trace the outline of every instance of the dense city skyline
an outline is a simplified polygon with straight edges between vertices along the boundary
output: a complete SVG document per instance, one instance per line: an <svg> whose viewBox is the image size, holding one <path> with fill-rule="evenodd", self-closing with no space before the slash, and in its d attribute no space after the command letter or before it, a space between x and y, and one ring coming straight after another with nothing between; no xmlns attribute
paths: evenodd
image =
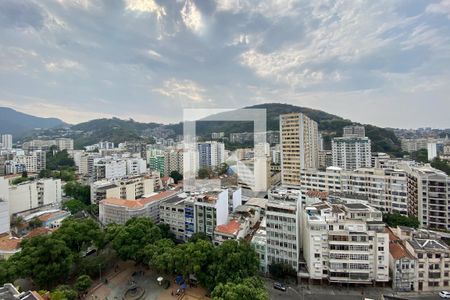
<svg viewBox="0 0 450 300"><path fill-rule="evenodd" d="M91 119L114 116L148 122L179 122L182 117L182 107L236 108L261 103L280 102L319 109L359 122L386 127L412 128L421 127L449 127L450 103L448 99L450 74L447 67L450 62L450 6L448 1L368 1L364 2L292 1L177 1L172 3L150 0L99 1L28 1L6 0L0 4L1 45L0 68L0 106L7 106L32 115L60 118L69 123L77 123Z"/></svg>

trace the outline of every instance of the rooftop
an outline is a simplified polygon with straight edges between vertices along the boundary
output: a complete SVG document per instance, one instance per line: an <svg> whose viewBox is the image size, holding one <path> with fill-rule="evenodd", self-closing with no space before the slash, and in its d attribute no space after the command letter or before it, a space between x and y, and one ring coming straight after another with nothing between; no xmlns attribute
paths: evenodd
<svg viewBox="0 0 450 300"><path fill-rule="evenodd" d="M443 242L439 240L435 239L428 239L414 238L411 240L407 242L416 250L431 251L438 250L442 251L449 250L448 246Z"/></svg>
<svg viewBox="0 0 450 300"><path fill-rule="evenodd" d="M51 229L44 227L39 227L32 230L25 235L24 238L30 238L43 235L49 234L53 231Z"/></svg>
<svg viewBox="0 0 450 300"><path fill-rule="evenodd" d="M10 252L15 251L20 249L20 247L21 239L15 238L5 238L1 240L0 241L0 251Z"/></svg>
<svg viewBox="0 0 450 300"><path fill-rule="evenodd" d="M232 235L237 235L238 231L239 233L240 226L239 222L235 219L231 219L227 224L222 225L218 225L215 230L215 232Z"/></svg>
<svg viewBox="0 0 450 300"><path fill-rule="evenodd" d="M130 200L115 198L108 198L101 201L99 202L104 205L109 205L125 207L129 209L138 209L143 208L148 204L157 201L163 200L175 195L179 192L177 191L169 190L171 191L164 191L150 197L138 199L139 200Z"/></svg>

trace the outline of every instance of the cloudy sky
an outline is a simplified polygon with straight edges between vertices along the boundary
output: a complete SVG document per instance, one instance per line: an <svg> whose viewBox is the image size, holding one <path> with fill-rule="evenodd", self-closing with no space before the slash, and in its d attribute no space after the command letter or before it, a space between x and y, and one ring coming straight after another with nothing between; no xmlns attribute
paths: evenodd
<svg viewBox="0 0 450 300"><path fill-rule="evenodd" d="M427 126L450 127L450 0L370 0L364 1L290 0L77 0L1 0L0 5L0 104L36 115L58 117L70 123L101 117L115 116L143 121L172 122L181 120L183 108L234 108L266 102L281 102L321 109L360 122L407 128Z"/></svg>

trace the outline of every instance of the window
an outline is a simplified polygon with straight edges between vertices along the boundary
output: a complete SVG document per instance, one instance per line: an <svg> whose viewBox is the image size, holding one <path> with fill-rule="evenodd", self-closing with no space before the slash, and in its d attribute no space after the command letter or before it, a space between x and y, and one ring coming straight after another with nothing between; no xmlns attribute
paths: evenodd
<svg viewBox="0 0 450 300"><path fill-rule="evenodd" d="M314 256L316 258L320 258L320 253L315 253Z"/></svg>

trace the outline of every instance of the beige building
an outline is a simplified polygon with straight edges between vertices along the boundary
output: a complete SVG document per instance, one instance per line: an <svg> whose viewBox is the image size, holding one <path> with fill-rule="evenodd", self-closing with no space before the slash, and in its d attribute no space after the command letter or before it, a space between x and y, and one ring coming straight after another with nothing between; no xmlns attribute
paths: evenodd
<svg viewBox="0 0 450 300"><path fill-rule="evenodd" d="M172 197L178 193L178 191L164 191L152 196L135 200L128 200L116 198L108 198L99 202L99 219L102 224L105 225L112 223L123 224L133 217L147 217L156 223L159 223L160 211L160 203L163 201Z"/></svg>
<svg viewBox="0 0 450 300"><path fill-rule="evenodd" d="M97 203L102 200L108 198L133 199L138 199L154 193L154 179L150 176L135 176L137 177L124 178L117 180L103 180L97 181L91 184L91 203Z"/></svg>
<svg viewBox="0 0 450 300"><path fill-rule="evenodd" d="M330 282L345 283L371 284L377 282L389 282L389 236L384 230L385 225L382 221L382 216L381 212L367 205L357 203L353 204L336 205L321 201L304 208L302 215L302 238L304 262L299 270L299 276L308 278L312 280L326 280Z"/></svg>
<svg viewBox="0 0 450 300"><path fill-rule="evenodd" d="M319 155L319 141L318 124L302 113L292 113L290 114L280 115L280 134L282 177L282 184L286 186L291 186L298 187L300 184L300 171L303 169L313 168L316 169L319 165L318 153Z"/></svg>

